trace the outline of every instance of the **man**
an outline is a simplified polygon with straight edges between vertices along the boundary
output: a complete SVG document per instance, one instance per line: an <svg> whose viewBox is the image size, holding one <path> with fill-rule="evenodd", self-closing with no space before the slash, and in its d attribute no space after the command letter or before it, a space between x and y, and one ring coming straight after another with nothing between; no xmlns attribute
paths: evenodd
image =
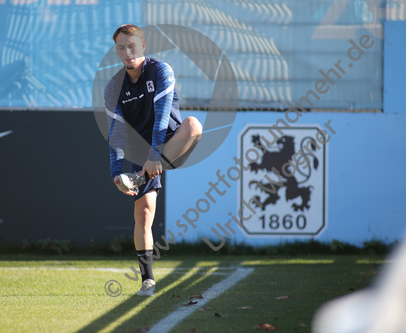
<svg viewBox="0 0 406 333"><path fill-rule="evenodd" d="M118 190L127 195L133 196L135 204L134 209L135 228L134 233L134 241L138 257L138 262L142 275L142 288L136 295L152 295L156 285L152 270L152 257L153 247L152 226L155 214L158 191L161 186L160 178L163 169L173 169L182 165L190 154L201 137L202 127L198 120L193 117L189 117L182 121L179 110L179 103L173 71L168 64L144 56L146 45L143 31L135 25L127 24L118 28L113 36L117 53L124 66L108 83L105 90L105 103L109 127L110 157L111 175ZM124 155L131 163L131 173L121 173Z"/></svg>

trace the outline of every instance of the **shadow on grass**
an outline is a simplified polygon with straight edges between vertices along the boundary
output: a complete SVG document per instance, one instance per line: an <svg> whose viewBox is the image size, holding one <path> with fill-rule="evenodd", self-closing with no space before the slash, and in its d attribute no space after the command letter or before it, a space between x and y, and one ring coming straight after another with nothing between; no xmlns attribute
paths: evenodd
<svg viewBox="0 0 406 333"><path fill-rule="evenodd" d="M75 333L95 333L106 328L109 325L115 322L127 313L145 301L147 301L145 297L133 295L128 299L111 310L107 313L92 322ZM157 297L155 296L151 302L136 314L122 323L110 332L119 333L127 331L130 331L139 323L145 322L145 318L148 318L148 312L153 307L158 307L169 298L168 296L171 292L172 288ZM157 282L158 291L165 289L175 282L179 280L179 275L170 274ZM180 283L176 285L176 289L187 289L187 286L199 279L198 274L198 269L192 275ZM185 263L183 262L176 268L185 268ZM194 287L204 281L206 279L201 279ZM222 262L220 262L218 266L222 267ZM184 273L188 274L191 270Z"/></svg>

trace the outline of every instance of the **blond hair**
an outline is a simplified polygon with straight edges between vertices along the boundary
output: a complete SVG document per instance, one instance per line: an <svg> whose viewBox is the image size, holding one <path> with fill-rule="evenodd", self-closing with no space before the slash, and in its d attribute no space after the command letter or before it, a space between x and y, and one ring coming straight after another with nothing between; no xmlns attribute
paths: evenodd
<svg viewBox="0 0 406 333"><path fill-rule="evenodd" d="M142 30L142 29L135 25L131 24L124 24L117 29L113 35L113 39L115 43L116 41L116 39L119 33L122 33L126 35L130 35L139 37L141 41L144 41L144 33Z"/></svg>

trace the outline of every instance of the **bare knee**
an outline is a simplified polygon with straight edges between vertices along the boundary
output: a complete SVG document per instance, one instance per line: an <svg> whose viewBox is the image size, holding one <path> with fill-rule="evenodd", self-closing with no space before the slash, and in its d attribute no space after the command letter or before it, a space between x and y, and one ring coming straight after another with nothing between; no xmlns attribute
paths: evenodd
<svg viewBox="0 0 406 333"><path fill-rule="evenodd" d="M135 202L134 217L136 225L136 229L146 229L151 228L154 219L155 213L155 204L154 200L156 200L156 193L150 193L145 194L146 195ZM155 198L151 201L149 197L155 195Z"/></svg>
<svg viewBox="0 0 406 333"><path fill-rule="evenodd" d="M152 226L154 218L154 213L147 209L143 209L145 210L138 210L134 216L135 222L135 229L139 232L146 233L151 231Z"/></svg>
<svg viewBox="0 0 406 333"><path fill-rule="evenodd" d="M192 116L185 118L182 123L182 126L184 123L185 129L188 133L188 136L192 137L197 136L201 137L200 136L202 133L202 126L198 119Z"/></svg>
<svg viewBox="0 0 406 333"><path fill-rule="evenodd" d="M154 217L154 211L147 207L142 207L138 209L137 209L134 215L135 220L142 219L140 220L145 220L147 221Z"/></svg>

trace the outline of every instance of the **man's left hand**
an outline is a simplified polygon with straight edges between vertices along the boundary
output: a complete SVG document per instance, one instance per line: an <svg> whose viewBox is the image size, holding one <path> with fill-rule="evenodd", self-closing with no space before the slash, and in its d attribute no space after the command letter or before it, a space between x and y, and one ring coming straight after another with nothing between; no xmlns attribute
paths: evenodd
<svg viewBox="0 0 406 333"><path fill-rule="evenodd" d="M141 173L141 177L146 171L151 179L155 179L154 178L162 173L162 165L160 161L153 161L147 160L144 165Z"/></svg>

